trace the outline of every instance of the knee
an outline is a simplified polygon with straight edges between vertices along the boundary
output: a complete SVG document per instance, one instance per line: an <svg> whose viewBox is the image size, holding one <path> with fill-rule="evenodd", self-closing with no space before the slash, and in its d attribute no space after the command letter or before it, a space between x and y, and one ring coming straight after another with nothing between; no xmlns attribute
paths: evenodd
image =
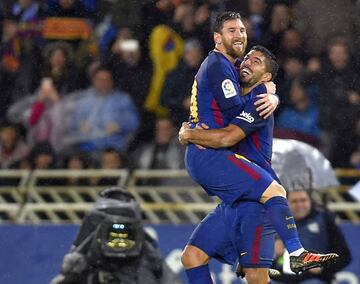
<svg viewBox="0 0 360 284"><path fill-rule="evenodd" d="M250 268L248 269L244 269L246 281L250 284L267 284L269 281L268 274L266 269L262 269Z"/></svg>
<svg viewBox="0 0 360 284"><path fill-rule="evenodd" d="M187 269L192 268L207 264L209 260L209 257L205 252L198 248L194 246L186 246L182 253L181 260L182 263L186 270Z"/></svg>

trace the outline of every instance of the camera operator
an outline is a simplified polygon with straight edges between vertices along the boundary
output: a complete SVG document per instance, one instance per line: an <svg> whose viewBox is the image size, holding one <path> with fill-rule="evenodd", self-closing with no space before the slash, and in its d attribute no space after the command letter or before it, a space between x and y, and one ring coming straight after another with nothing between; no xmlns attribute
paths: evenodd
<svg viewBox="0 0 360 284"><path fill-rule="evenodd" d="M142 213L138 204L133 196L121 188L108 188L101 193L101 197L96 202L93 209L86 215L70 252L64 256L61 273L52 280L51 284L174 284L181 284L177 277L165 263L161 256L156 242L144 230L142 226Z"/></svg>

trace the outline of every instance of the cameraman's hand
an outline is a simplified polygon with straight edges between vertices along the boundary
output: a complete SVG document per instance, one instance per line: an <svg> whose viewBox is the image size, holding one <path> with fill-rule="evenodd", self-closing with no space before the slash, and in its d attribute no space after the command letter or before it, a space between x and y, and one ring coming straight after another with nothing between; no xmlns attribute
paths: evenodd
<svg viewBox="0 0 360 284"><path fill-rule="evenodd" d="M65 255L63 260L62 267L62 273L65 274L74 274L81 275L81 274L86 268L88 263L87 262L85 255L82 254L78 252L72 252Z"/></svg>
<svg viewBox="0 0 360 284"><path fill-rule="evenodd" d="M66 278L64 275L60 274L58 275L51 280L50 284L65 284Z"/></svg>
<svg viewBox="0 0 360 284"><path fill-rule="evenodd" d="M322 273L322 269L321 267L318 267L310 269L307 271L312 274L318 275Z"/></svg>

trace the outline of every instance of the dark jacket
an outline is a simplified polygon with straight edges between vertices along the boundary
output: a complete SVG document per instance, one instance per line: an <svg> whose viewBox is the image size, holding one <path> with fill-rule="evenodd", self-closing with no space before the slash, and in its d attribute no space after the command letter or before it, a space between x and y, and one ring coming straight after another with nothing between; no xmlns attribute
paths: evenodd
<svg viewBox="0 0 360 284"><path fill-rule="evenodd" d="M351 262L351 254L342 232L335 222L333 214L328 211L324 211L313 208L309 216L301 220L296 220L296 225L302 242L310 243L313 242L313 247L308 247L304 244L307 249L313 249L320 248L325 243L324 251L319 251L323 253L328 252L332 252L336 253L340 256L336 263L324 268L321 274L317 274L317 275L306 272L300 275L294 275L284 274L280 277L279 282L284 283L295 284L308 279L318 279L330 284L335 277L336 272L341 270ZM316 240L317 237L311 237L309 233L305 231L309 228L310 224L317 224L319 229L324 234L318 234L319 240ZM306 236L301 237L302 233L307 233ZM321 238L322 243L318 243ZM309 238L310 239L302 240L305 238Z"/></svg>

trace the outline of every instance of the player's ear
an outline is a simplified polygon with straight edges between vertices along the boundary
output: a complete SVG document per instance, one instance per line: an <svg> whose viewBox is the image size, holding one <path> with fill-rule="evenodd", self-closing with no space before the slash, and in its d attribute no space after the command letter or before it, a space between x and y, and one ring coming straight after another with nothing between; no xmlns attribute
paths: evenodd
<svg viewBox="0 0 360 284"><path fill-rule="evenodd" d="M264 75L263 73L262 80L264 82L268 82L272 80L272 74L268 72L267 71Z"/></svg>
<svg viewBox="0 0 360 284"><path fill-rule="evenodd" d="M215 44L221 44L221 34L216 32L214 32L214 36L213 36Z"/></svg>

